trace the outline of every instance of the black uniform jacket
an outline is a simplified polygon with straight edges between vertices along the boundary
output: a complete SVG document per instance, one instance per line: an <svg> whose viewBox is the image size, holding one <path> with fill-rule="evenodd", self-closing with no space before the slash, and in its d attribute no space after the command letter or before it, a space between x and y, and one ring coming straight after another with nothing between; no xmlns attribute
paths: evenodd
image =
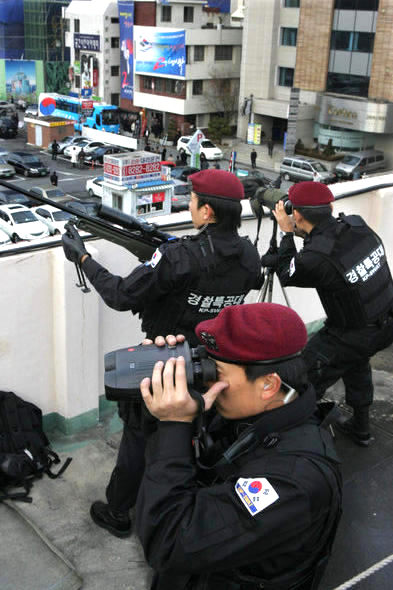
<svg viewBox="0 0 393 590"><path fill-rule="evenodd" d="M289 404L242 421L228 421L218 417L221 424L213 430L217 445L220 440L224 451L248 423L258 429L260 443L235 461L232 473L220 476L206 485L206 472L198 467L194 458L192 442L193 426L187 423L173 422L160 422L157 431L149 437L146 455L146 466L136 505L136 529L143 546L148 563L158 572L157 589L197 588L203 574L205 588L221 587L220 579L236 580L239 573L268 579L291 572L315 559L315 552L325 533L329 535L331 528L330 509L338 513L337 498L340 494L340 483L335 454L329 433L320 427L315 412L315 394L311 385L301 396ZM273 438L278 444L270 444Z"/></svg>
<svg viewBox="0 0 393 590"><path fill-rule="evenodd" d="M198 322L216 315L223 306L243 302L245 296L251 289L260 287L260 263L257 250L248 239L242 238L235 232L225 232L214 224L210 224L197 235L166 243L161 246L150 261L140 265L124 278L112 274L92 258L88 258L83 264L83 268L88 278L108 306L119 311L131 310L134 314L139 313L143 320L142 327L149 337L153 338L160 334L179 332L195 338L193 330ZM181 310L191 296L191 303L204 303L198 289L198 281L210 274L210 283L204 284L204 293L211 285L210 300L205 302L207 315L203 313L196 313L197 306L189 305L188 318L183 326ZM229 295L234 294L227 302L220 295Z"/></svg>

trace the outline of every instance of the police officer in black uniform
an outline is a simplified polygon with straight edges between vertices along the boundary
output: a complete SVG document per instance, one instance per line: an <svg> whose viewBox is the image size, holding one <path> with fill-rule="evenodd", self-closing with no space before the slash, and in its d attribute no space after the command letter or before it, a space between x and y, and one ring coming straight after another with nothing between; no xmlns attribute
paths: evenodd
<svg viewBox="0 0 393 590"><path fill-rule="evenodd" d="M195 328L198 338L216 364L218 379L203 396L207 411L214 402L218 412L209 427L210 445L205 445L199 458L195 455L195 418L198 414L198 404L188 393L184 358L155 363L152 378L141 381L141 392L147 408L159 421L157 430L149 436L146 452L146 466L136 505L136 529L142 543L147 561L155 569L154 590L212 589L239 590L315 590L328 559L341 511L341 480L337 458L328 428L330 409L326 412L323 403L317 411L314 388L308 383L301 351L307 340L305 325L294 310L277 304L259 303L225 308L216 318L202 322ZM173 336L167 339L170 345L176 340Z"/></svg>
<svg viewBox="0 0 393 590"><path fill-rule="evenodd" d="M142 328L149 339L161 334L185 334L191 345L198 344L193 330L200 320L216 316L224 307L243 303L250 289L259 288L261 280L257 250L248 239L239 237L237 230L240 225L241 203L244 193L242 183L232 174L222 170L205 170L190 176L193 188L189 207L194 227L199 229L199 234L166 243L157 250L150 261L137 267L130 275L124 278L113 275L88 254L75 228L63 236L63 245L67 258L73 261L81 262L83 270L91 283L109 306L120 311L130 310L142 318ZM149 417L141 416L143 406L123 402L119 405L120 415L125 423L116 466L112 474L106 493L108 503L94 502L91 509L91 516L96 523L118 537L128 536L132 531L128 511L135 503L144 467L144 452L145 440L141 428L141 419L144 429L148 428Z"/></svg>
<svg viewBox="0 0 393 590"><path fill-rule="evenodd" d="M353 415L347 421L342 417L337 424L338 429L346 434L359 445L368 446L370 441L369 422L369 408L373 401L372 373L369 358L393 342L393 284L383 243L376 233L357 215L333 217L331 202L335 199L328 187L317 182L303 182L289 188L289 198L293 206L293 219L287 215L282 200L276 205L275 216L282 231L286 232L280 244L278 273L282 286L312 287L316 288L327 317L324 327L309 341L304 354L309 376L316 390L318 398L322 397L326 389L342 377L345 385L346 402L353 410ZM295 226L305 236L303 249L297 254L293 236Z"/></svg>

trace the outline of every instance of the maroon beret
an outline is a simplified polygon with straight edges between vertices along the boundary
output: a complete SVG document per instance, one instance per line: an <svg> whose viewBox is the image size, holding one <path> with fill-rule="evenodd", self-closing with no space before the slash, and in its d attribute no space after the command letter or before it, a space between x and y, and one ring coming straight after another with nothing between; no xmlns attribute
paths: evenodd
<svg viewBox="0 0 393 590"><path fill-rule="evenodd" d="M254 304L237 305L224 308L215 318L201 322L195 327L195 333L210 355L219 360L226 362L235 362L241 364L255 364L272 362L294 356L303 349L307 341L307 335L306 328L302 320L294 310L282 305L270 303L256 303Z"/></svg>
<svg viewBox="0 0 393 590"><path fill-rule="evenodd" d="M238 178L232 173L224 170L214 169L206 169L193 174L188 177L192 184L192 191L201 196L216 197L239 201L244 198L244 187Z"/></svg>
<svg viewBox="0 0 393 590"><path fill-rule="evenodd" d="M335 200L331 191L326 185L319 182L307 181L295 184L291 186L288 192L289 199L294 207L309 206L319 206L326 205Z"/></svg>

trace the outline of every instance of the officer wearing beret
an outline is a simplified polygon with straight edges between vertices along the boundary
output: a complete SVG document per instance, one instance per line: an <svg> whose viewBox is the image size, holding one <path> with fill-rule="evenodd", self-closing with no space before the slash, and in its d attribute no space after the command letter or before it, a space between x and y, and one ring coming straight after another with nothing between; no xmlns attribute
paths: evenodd
<svg viewBox="0 0 393 590"><path fill-rule="evenodd" d="M214 404L218 412L209 427L210 444L196 457L195 418L198 414L198 405L188 392L184 359L180 357L156 364L151 378L142 380L141 391L147 408L159 421L157 430L149 436L146 452L146 466L136 505L136 530L144 548L146 559L156 572L152 588L159 590L205 589L248 590L315 590L328 558L341 511L341 481L337 458L328 428L329 412L324 412L324 404L317 410L314 388L308 383L301 352L307 341L306 327L293 309L271 303L258 303L225 308L216 318L202 322L195 328L198 338L216 364L217 379L203 396L206 411ZM170 345L175 341L174 336L166 338Z"/></svg>
<svg viewBox="0 0 393 590"><path fill-rule="evenodd" d="M309 341L304 354L310 380L316 389L318 399L322 397L326 389L342 378L344 382L346 404L352 408L353 414L347 421L342 417L337 424L337 428L362 447L370 444L369 409L373 401L372 373L369 361L370 357L393 342L393 284L386 258L384 246L378 235L357 215L333 217L332 212L333 195L327 186L317 182L302 182L290 187L289 197L293 207L293 217L287 216L282 200L276 205L275 216L282 231L286 232L280 244L278 273L282 286L316 287L327 317L324 327ZM298 254L293 237L294 228L305 236L303 248Z"/></svg>
<svg viewBox="0 0 393 590"><path fill-rule="evenodd" d="M199 321L216 316L227 305L242 304L249 290L260 287L260 265L257 250L247 238L241 238L237 233L241 220L241 200L244 196L243 186L236 176L226 171L213 169L199 172L189 177L192 183L192 190L189 208L194 227L199 230L199 234L165 243L155 252L150 261L140 265L125 278L115 276L91 257L74 227L63 238L63 247L67 258L74 262L80 262L86 276L110 308L122 311L131 310L133 314L139 314L142 320L142 327L149 339L161 334L184 334L193 346L197 343L193 329ZM116 465L106 491L107 503L98 501L93 503L90 513L95 523L119 537L125 537L132 533L128 511L135 503L144 467L144 451L145 441L140 426L142 421L147 428L148 417L141 416L142 406L121 402L118 408L125 424Z"/></svg>

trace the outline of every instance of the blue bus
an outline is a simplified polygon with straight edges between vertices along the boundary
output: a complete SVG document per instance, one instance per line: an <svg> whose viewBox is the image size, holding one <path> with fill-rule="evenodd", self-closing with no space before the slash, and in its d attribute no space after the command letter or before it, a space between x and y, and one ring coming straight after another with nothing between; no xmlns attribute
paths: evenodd
<svg viewBox="0 0 393 590"><path fill-rule="evenodd" d="M116 133L120 133L120 124L119 111L118 107L102 103L96 102L90 99L69 96L52 93L41 93L39 97L39 116L50 115L74 120L74 125L75 129L81 131L82 126L85 126L96 129Z"/></svg>

